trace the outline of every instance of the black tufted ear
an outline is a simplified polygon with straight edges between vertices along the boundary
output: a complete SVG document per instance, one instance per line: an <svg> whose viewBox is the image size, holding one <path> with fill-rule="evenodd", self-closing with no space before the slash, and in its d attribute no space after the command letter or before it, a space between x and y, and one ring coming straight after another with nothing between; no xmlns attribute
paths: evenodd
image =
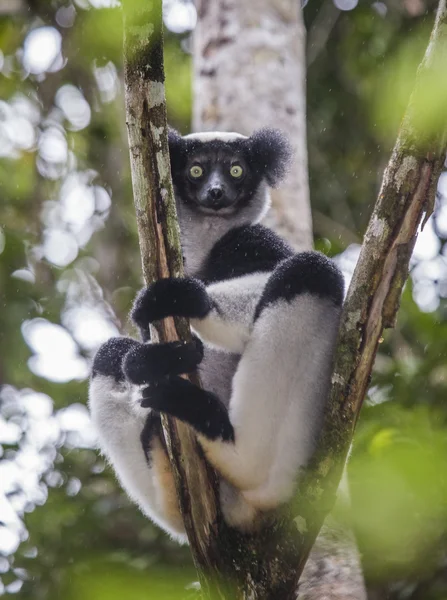
<svg viewBox="0 0 447 600"><path fill-rule="evenodd" d="M182 168L186 159L186 143L184 139L178 131L170 127L169 126L168 135L168 140L170 156L171 168L174 172L175 171Z"/></svg>
<svg viewBox="0 0 447 600"><path fill-rule="evenodd" d="M286 175L293 154L291 146L286 136L279 130L267 128L263 128L255 132L245 142L248 148L251 166L260 174L263 174L270 186L273 187L277 186Z"/></svg>

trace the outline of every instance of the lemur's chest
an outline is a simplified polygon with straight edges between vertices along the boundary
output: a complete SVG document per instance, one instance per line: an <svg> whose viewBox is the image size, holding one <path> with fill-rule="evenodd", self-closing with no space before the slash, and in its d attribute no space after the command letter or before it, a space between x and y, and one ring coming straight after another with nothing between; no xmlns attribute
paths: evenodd
<svg viewBox="0 0 447 600"><path fill-rule="evenodd" d="M229 228L228 224L221 218L204 217L182 207L179 210L179 217L181 233L181 241L184 263L185 273L189 276L199 277L204 265L217 241L227 232Z"/></svg>
<svg viewBox="0 0 447 600"><path fill-rule="evenodd" d="M198 277L208 284L243 278L248 275L271 272L279 262L292 254L290 247L272 232L260 225L244 225L229 228L228 224L222 219L199 219L196 215L192 216L181 209L180 218L182 248L185 261L185 271L187 275ZM227 406L231 395L232 380L241 356L206 347L204 358L200 366L200 374L204 388L218 395ZM245 296L240 295L241 300Z"/></svg>

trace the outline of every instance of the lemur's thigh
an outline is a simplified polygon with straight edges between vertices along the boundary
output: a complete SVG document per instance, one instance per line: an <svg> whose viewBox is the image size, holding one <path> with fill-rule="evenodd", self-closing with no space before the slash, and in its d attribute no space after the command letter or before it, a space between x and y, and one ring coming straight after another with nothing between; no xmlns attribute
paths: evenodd
<svg viewBox="0 0 447 600"><path fill-rule="evenodd" d="M235 444L212 441L201 436L200 440L210 461L242 493L245 500L259 509L268 509L288 500L293 492L300 467L306 465L314 450L320 432L323 413L329 388L333 349L338 326L342 289L341 276L328 260L316 253L303 253L284 261L273 273L266 286L256 311L253 329L233 380L233 391L230 402L229 413L235 436Z"/></svg>
<svg viewBox="0 0 447 600"><path fill-rule="evenodd" d="M89 403L92 420L97 430L100 448L113 467L120 482L129 495L151 519L180 541L185 539L182 519L178 507L173 477L161 436L160 418L158 414L140 406L142 388L132 384L123 377L122 364L125 354L142 346L137 342L128 338L114 338L102 346L95 357L89 393Z"/></svg>
<svg viewBox="0 0 447 600"><path fill-rule="evenodd" d="M148 324L168 316L181 316L190 318L192 327L206 344L233 353L242 353L249 337L255 309L268 277L268 273L260 272L237 277L212 284L206 287L201 281L193 278L176 279L176 278L161 279L141 291L135 301L131 316L143 333L148 330Z"/></svg>

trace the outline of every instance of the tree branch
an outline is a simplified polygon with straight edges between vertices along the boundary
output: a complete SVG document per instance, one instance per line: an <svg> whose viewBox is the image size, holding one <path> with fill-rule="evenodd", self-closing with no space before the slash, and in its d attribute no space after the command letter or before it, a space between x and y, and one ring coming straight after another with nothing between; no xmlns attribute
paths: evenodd
<svg viewBox="0 0 447 600"><path fill-rule="evenodd" d="M332 382L332 389L323 432L318 452L300 490L298 517L302 533L301 569L305 565L306 558L325 516L333 504L362 403L367 390L376 353L384 328L394 327L403 286L408 276L409 261L416 241L418 228L425 213L424 224L433 211L437 183L446 158L447 140L447 119L440 121L444 116L440 110L434 120L430 100L434 95L437 105L445 106L447 102L447 88L444 83L447 60L447 15L446 0L441 0L427 51L418 70L417 80L391 157L384 174L381 189L366 232L361 252L344 306Z"/></svg>
<svg viewBox="0 0 447 600"><path fill-rule="evenodd" d="M178 225L171 178L167 134L166 106L164 84L162 15L162 0L123 0L124 15L125 99L133 191L144 279L147 285L161 277L180 277L184 274ZM215 476L205 462L190 428L172 418L163 417L163 426L175 479L180 506L193 555L203 587L209 587L203 572L216 571L216 519ZM184 319L164 319L151 334L156 341L188 340L190 336L189 326ZM198 378L194 378L194 383L199 384Z"/></svg>

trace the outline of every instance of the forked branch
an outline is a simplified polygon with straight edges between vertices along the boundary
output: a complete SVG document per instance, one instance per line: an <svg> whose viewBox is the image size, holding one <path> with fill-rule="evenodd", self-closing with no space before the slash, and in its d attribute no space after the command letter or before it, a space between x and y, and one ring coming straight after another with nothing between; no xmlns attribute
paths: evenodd
<svg viewBox="0 0 447 600"><path fill-rule="evenodd" d="M319 450L300 486L299 496L290 511L273 526L251 537L240 535L224 526L216 500L216 477L205 463L190 429L172 419L164 418L164 425L181 508L191 548L205 595L227 599L278 600L295 598L298 580L321 525L332 506L361 405L366 392L378 344L384 328L393 326L419 225L432 212L437 182L446 156L447 120L430 127L425 93L429 84L430 94L439 94L438 105L447 106L446 88L443 84L447 62L447 17L446 0L441 0L429 46L418 72L417 82L391 158L384 175L381 190L368 227L359 261L345 303L334 370L332 391ZM160 277L182 276L182 261L169 163L164 85L161 0L123 0L125 19L125 93L133 188L144 276L147 284ZM156 331L159 341L186 340L190 334L187 324L180 320L166 319Z"/></svg>
<svg viewBox="0 0 447 600"><path fill-rule="evenodd" d="M368 226L359 258L344 306L332 381L332 389L323 434L317 455L300 491L300 521L303 532L303 551L301 555L301 568L325 517L333 503L360 410L367 390L377 349L384 329L394 326L403 287L408 275L409 263L422 219L426 222L433 210L438 180L446 159L447 139L447 116L444 111L432 114L433 94L436 99L436 106L443 107L447 106L447 86L445 82L445 71L447 64L447 13L446 0L440 0L430 42L418 71L416 83L389 162L385 170L379 195Z"/></svg>

